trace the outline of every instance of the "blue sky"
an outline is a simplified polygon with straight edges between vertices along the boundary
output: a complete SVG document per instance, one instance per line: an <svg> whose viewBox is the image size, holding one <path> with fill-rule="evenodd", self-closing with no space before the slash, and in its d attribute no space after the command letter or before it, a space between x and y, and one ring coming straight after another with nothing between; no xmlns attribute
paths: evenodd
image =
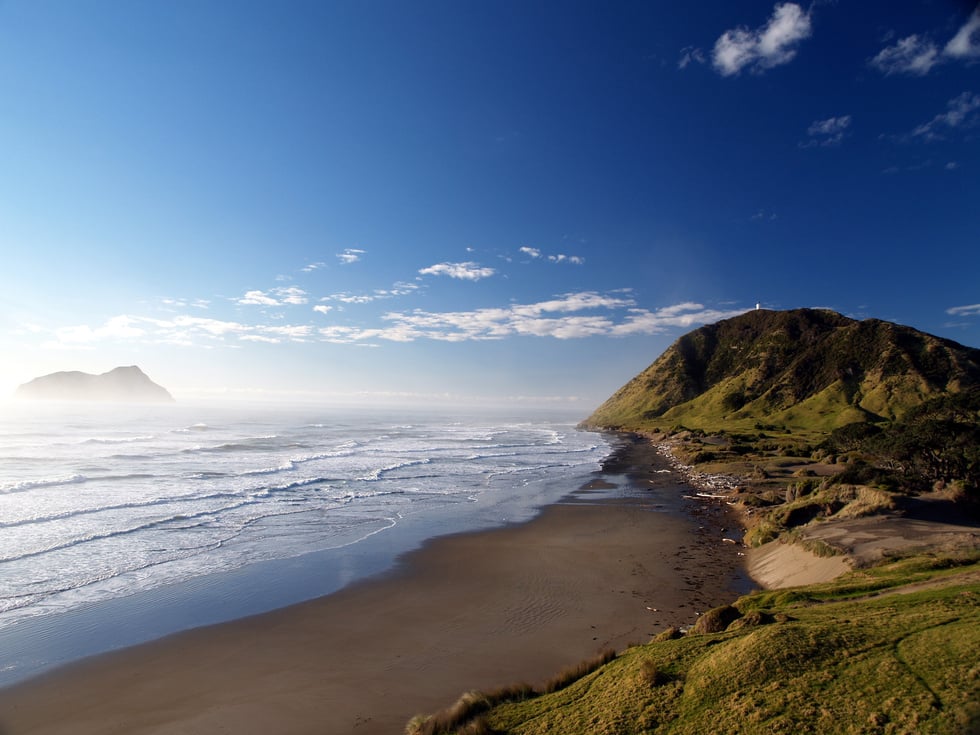
<svg viewBox="0 0 980 735"><path fill-rule="evenodd" d="M310 400L479 400L557 403L589 410L654 359L678 336L699 325L755 308L829 307L853 317L891 320L980 347L980 14L973 3L946 1L772 3L704 0L698 3L533 1L203 2L6 0L0 12L0 395L36 375L70 369L100 372L135 363L181 398L215 396Z"/></svg>

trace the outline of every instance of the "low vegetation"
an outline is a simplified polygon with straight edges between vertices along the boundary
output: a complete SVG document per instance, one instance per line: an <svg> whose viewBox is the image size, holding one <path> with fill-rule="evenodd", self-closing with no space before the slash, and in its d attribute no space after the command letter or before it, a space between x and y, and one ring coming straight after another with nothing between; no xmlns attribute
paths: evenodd
<svg viewBox="0 0 980 735"><path fill-rule="evenodd" d="M494 705L478 707L472 718L454 720L447 729L418 729L428 720L414 720L407 732L484 733L527 735L550 733L589 733L698 735L708 732L753 733L919 733L966 734L980 731L980 556L974 554L917 556L850 573L829 584L747 595L730 606L709 612L687 635L671 629L645 645L632 647L590 674L548 694L517 688L518 696L497 697Z"/></svg>

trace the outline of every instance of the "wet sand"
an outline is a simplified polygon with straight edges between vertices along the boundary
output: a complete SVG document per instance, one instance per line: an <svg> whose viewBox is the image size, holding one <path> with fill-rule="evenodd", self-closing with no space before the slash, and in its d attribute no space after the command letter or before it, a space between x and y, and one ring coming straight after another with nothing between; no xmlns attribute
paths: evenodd
<svg viewBox="0 0 980 735"><path fill-rule="evenodd" d="M667 512L662 501L684 491L667 489L650 450L637 444L606 465L606 474L524 525L438 538L402 558L394 570L319 599L259 616L190 631L140 646L86 660L0 692L0 733L144 734L175 733L400 733L410 716L448 706L463 690L492 688L523 681L535 684L601 650L643 642L667 626L692 624L700 612L731 601L740 560L736 547L722 542L723 526L732 520L720 510L694 504ZM629 472L629 493L607 481L610 472Z"/></svg>

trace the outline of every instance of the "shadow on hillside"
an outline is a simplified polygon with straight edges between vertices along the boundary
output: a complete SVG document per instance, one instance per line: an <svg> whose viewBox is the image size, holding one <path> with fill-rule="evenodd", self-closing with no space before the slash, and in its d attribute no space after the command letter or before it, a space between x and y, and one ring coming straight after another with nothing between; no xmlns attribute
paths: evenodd
<svg viewBox="0 0 980 735"><path fill-rule="evenodd" d="M915 497L905 497L898 500L897 504L904 517L909 519L966 526L980 527L980 507L975 504L957 503L947 499Z"/></svg>

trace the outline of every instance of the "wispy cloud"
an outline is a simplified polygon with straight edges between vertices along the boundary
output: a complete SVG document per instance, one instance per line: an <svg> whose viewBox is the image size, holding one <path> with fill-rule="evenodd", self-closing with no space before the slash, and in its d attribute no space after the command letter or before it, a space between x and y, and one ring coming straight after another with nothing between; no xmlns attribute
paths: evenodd
<svg viewBox="0 0 980 735"><path fill-rule="evenodd" d="M420 310L385 313L376 324L356 326L337 324L318 327L312 324L253 324L240 321L181 315L166 319L129 315L115 316L98 326L76 325L54 329L39 327L34 333L46 348L71 349L89 349L108 343L160 344L204 348L255 343L267 344L317 342L359 344L429 340L452 342L497 340L514 337L547 337L563 340L593 337L620 337L661 333L673 327L689 327L737 315L745 310L715 309L691 301L653 310L638 307L630 294L624 291L606 293L583 291L564 294L532 303L513 303L503 307L439 312ZM318 315L332 315L335 310L331 305L317 304L312 308Z"/></svg>
<svg viewBox="0 0 980 735"><path fill-rule="evenodd" d="M937 115L931 120L919 126L911 132L911 137L920 137L926 140L934 140L942 138L944 133L951 129L973 126L978 122L978 109L980 109L980 94L965 92L947 102L947 111Z"/></svg>
<svg viewBox="0 0 980 735"><path fill-rule="evenodd" d="M447 276L455 279L477 281L494 275L496 271L492 268L488 267L483 267L473 262L453 263L446 262L433 265L419 270L418 273L423 275Z"/></svg>
<svg viewBox="0 0 980 735"><path fill-rule="evenodd" d="M869 61L870 65L886 75L901 74L924 76L937 66L947 61L964 60L969 61L980 57L980 8L977 8L942 49L927 34L912 34L883 49Z"/></svg>
<svg viewBox="0 0 980 735"><path fill-rule="evenodd" d="M567 263L579 265L584 264L585 260L583 257L575 255L569 255L561 253L557 254L545 254L538 248L526 246L519 248L519 252L534 259L542 259L554 263Z"/></svg>
<svg viewBox="0 0 980 735"><path fill-rule="evenodd" d="M252 290L245 293L243 297L239 298L236 302L242 305L259 305L272 306L279 305L279 301L264 292L260 290Z"/></svg>
<svg viewBox="0 0 980 735"><path fill-rule="evenodd" d="M315 333L311 325L248 325L240 322L182 315L169 319L158 319L128 315L120 315L110 318L100 326L77 325L48 330L50 337L42 346L48 348L94 347L99 344L118 342L134 342L152 344L166 344L184 346L205 346L218 342L237 341L284 342L306 342Z"/></svg>
<svg viewBox="0 0 980 735"><path fill-rule="evenodd" d="M886 75L899 74L907 74L921 76L926 74L940 61L939 48L930 40L916 34L903 38L893 45L883 49L869 61L871 65Z"/></svg>
<svg viewBox="0 0 980 735"><path fill-rule="evenodd" d="M681 50L681 55L676 68L683 70L692 63L705 64L707 59L703 49L692 46L687 46Z"/></svg>
<svg viewBox="0 0 980 735"><path fill-rule="evenodd" d="M359 261L362 255L366 254L365 250L353 248L347 248L342 252L335 255L340 262L340 263L345 265L354 263Z"/></svg>
<svg viewBox="0 0 980 735"><path fill-rule="evenodd" d="M971 15L968 20L957 32L944 48L944 54L950 58L959 59L971 59L980 58L980 5Z"/></svg>
<svg viewBox="0 0 980 735"><path fill-rule="evenodd" d="M946 313L955 316L980 316L980 304L968 305L951 307L946 310Z"/></svg>
<svg viewBox="0 0 980 735"><path fill-rule="evenodd" d="M345 304L361 304L370 303L374 301L408 295L416 291L420 288L418 284L409 282L398 281L389 289L375 289L372 293L353 294L342 292L331 294L320 299L320 301L336 301Z"/></svg>
<svg viewBox="0 0 980 735"><path fill-rule="evenodd" d="M815 121L807 128L808 139L800 144L801 148L820 146L826 147L839 145L845 136L852 120L851 115L844 115Z"/></svg>
<svg viewBox="0 0 980 735"><path fill-rule="evenodd" d="M352 294L341 292L324 297L320 300L325 300L336 301L345 304L363 304L373 302L377 297L371 294Z"/></svg>
<svg viewBox="0 0 980 735"><path fill-rule="evenodd" d="M305 291L297 287L279 287L267 292L259 290L248 291L235 302L241 305L257 305L266 306L299 305L307 303L308 297Z"/></svg>
<svg viewBox="0 0 980 735"><path fill-rule="evenodd" d="M281 299L283 304L298 305L306 304L308 300L306 292L297 287L287 287L275 289L275 294Z"/></svg>
<svg viewBox="0 0 980 735"><path fill-rule="evenodd" d="M107 320L102 326L92 327L85 325L66 326L53 331L52 339L45 342L42 346L47 348L58 347L88 347L101 342L124 340L130 340L144 337L147 333L139 318L124 315L120 315Z"/></svg>
<svg viewBox="0 0 980 735"><path fill-rule="evenodd" d="M309 264L300 270L307 273L326 267L326 263L322 262L315 262Z"/></svg>
<svg viewBox="0 0 980 735"><path fill-rule="evenodd" d="M165 306L171 308L184 308L191 307L199 309L205 309L209 308L211 302L207 299L196 299L172 298L162 298L161 303Z"/></svg>
<svg viewBox="0 0 980 735"><path fill-rule="evenodd" d="M736 75L744 69L759 72L787 63L795 57L798 44L811 35L811 16L795 3L776 4L772 15L766 24L754 30L742 27L726 31L716 41L713 52L712 61L715 69L724 76Z"/></svg>
<svg viewBox="0 0 980 735"><path fill-rule="evenodd" d="M496 340L516 336L550 337L562 340L600 336L627 336L660 333L672 327L686 327L737 315L745 310L715 310L696 303L684 303L653 311L637 308L632 299L590 292L582 292L563 295L551 300L528 304L513 304L506 307L453 312L432 312L420 310L388 313L384 316L385 326L367 328L343 326L330 326L319 330L321 337L328 342L351 343L374 340L409 342L423 339L452 342ZM625 318L617 319L611 312L624 309L628 312ZM582 314L588 311L601 313Z"/></svg>

